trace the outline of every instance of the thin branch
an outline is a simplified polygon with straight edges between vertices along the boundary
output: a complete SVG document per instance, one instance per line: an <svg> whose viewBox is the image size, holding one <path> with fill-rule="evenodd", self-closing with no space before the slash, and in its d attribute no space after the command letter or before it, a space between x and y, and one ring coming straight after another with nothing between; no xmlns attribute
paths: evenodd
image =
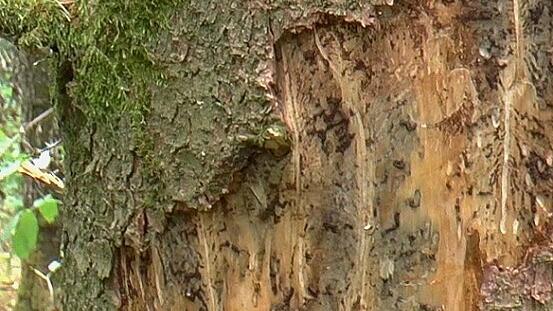
<svg viewBox="0 0 553 311"><path fill-rule="evenodd" d="M46 274L46 275L41 272L33 267L31 267L31 268L35 274L47 282L48 289L50 296L51 301L53 304L54 300L54 293L53 286L50 279L50 273Z"/></svg>
<svg viewBox="0 0 553 311"><path fill-rule="evenodd" d="M54 110L53 108L50 108L43 112L31 121L24 126L23 129L24 132L27 131L34 126L43 120L51 114Z"/></svg>
<svg viewBox="0 0 553 311"><path fill-rule="evenodd" d="M55 143L49 144L47 142L47 146L44 148L39 150L40 153L53 149L59 145L61 144L62 140L60 139L54 142Z"/></svg>

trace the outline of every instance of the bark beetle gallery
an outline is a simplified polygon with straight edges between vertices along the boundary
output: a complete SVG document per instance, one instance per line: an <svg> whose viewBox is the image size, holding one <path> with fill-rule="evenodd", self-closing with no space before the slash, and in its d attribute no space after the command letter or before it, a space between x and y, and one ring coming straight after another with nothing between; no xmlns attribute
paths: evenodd
<svg viewBox="0 0 553 311"><path fill-rule="evenodd" d="M183 3L94 5L82 10L71 38L79 38L61 93L70 100L59 107L67 155L63 224L64 265L59 275L59 303L67 310L505 310L551 310L553 241L550 221L553 179L553 49L553 2L534 0L467 1L458 0L346 1L203 1ZM153 33L150 16L168 21Z"/></svg>

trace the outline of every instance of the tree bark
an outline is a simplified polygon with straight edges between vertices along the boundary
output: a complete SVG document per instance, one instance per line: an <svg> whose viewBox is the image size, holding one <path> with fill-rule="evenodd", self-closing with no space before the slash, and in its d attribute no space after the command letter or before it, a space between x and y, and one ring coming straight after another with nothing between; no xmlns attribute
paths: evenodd
<svg viewBox="0 0 553 311"><path fill-rule="evenodd" d="M180 3L167 13L169 27L145 42L151 62L160 68L164 81L147 80L141 85L142 72L134 69L136 54L122 55L115 47L125 36L123 23L101 24L102 4L91 2L76 31L86 33L101 50L96 54L77 54L67 75L72 101L60 106L66 152L67 192L63 207L63 239L64 267L57 280L63 288L58 300L65 310L493 310L521 309L546 310L552 308L551 189L553 184L552 117L552 3L544 1L289 1L201 1ZM123 110L105 120L89 112L101 102L109 108L112 92L123 92L128 102L140 101L145 85L147 107L138 115ZM85 75L108 65L134 73L113 84L99 82L99 88L78 88L94 77ZM288 129L291 147L285 156L269 147L283 141L275 115ZM151 15L159 9L157 5L132 3L113 12L114 20L139 7ZM100 23L102 31L88 31Z"/></svg>

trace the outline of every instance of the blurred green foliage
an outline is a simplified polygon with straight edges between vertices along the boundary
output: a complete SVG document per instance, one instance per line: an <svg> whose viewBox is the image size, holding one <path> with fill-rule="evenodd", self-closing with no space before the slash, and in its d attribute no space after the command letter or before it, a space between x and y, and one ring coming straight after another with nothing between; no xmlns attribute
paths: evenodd
<svg viewBox="0 0 553 311"><path fill-rule="evenodd" d="M36 246L38 240L39 224L37 217L39 213L48 223L54 222L58 214L58 202L50 194L35 201L32 207L25 207L22 198L22 178L18 171L21 164L30 158L20 150L20 140L22 133L20 116L21 112L21 105L15 84L14 70L10 70L9 61L18 62L15 58L17 55L15 47L11 46L4 40L0 39L0 57L4 65L0 72L0 199L0 222L2 229L0 236L0 245L4 248L9 248L21 259L27 259Z"/></svg>

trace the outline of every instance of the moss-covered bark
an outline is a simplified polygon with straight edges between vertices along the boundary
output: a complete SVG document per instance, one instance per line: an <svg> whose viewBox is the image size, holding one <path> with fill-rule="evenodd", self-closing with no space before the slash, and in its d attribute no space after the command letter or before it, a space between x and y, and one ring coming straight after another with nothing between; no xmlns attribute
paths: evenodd
<svg viewBox="0 0 553 311"><path fill-rule="evenodd" d="M546 232L550 210L552 130L550 120L552 93L550 51L547 46L553 28L552 5L537 1L524 2L398 1L277 1L271 2L221 1L82 1L67 7L73 18L65 36L53 40L70 65L60 70L68 83L59 83L60 105L67 157L67 190L63 214L64 269L56 280L63 288L58 301L66 310L303 310L464 310L521 307L547 310L551 282L549 277L532 279L520 271L552 271L543 254L549 251ZM292 147L287 155L263 147L288 145L278 129L282 123L287 127ZM528 287L504 285L524 281Z"/></svg>
<svg viewBox="0 0 553 311"><path fill-rule="evenodd" d="M310 19L325 11L340 15L354 11L343 5L321 10L316 4L290 10L289 6L252 4L237 1L226 3L200 1L185 3L89 3L81 5L79 20L71 36L81 44L75 54L72 87L67 90L75 100L63 108L68 158L68 188L64 221L65 231L64 291L64 308L91 307L109 309L115 306L138 307L142 304L161 302L145 298L153 292L145 287L143 276L155 256L175 257L169 250L183 248L192 261L179 264L190 266L191 275L182 280L173 280L169 271L157 270L155 274L167 273L168 282L178 282L171 303L175 303L179 293L184 297L191 292L205 302L218 305L211 289L207 289L199 272L199 256L189 245L168 234L167 221L174 215L219 210L220 198L228 192L236 173L245 167L256 150L244 137L261 137L275 120L270 113L274 106L269 97L273 60L273 44L285 27L292 27L307 14ZM196 225L187 215L171 226L184 227Z"/></svg>

